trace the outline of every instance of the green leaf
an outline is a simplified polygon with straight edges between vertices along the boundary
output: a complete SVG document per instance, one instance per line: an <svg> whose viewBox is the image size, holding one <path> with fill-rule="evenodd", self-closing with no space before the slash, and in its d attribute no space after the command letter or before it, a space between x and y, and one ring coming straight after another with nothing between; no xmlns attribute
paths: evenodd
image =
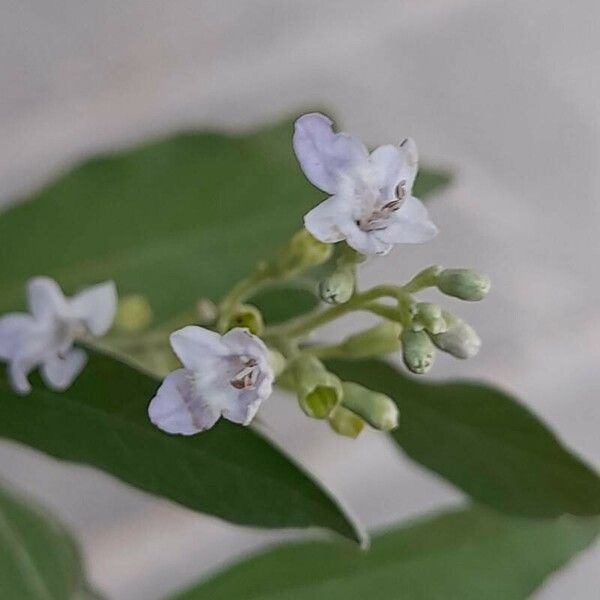
<svg viewBox="0 0 600 600"><path fill-rule="evenodd" d="M281 286L265 289L248 301L256 305L261 311L266 323L270 325L280 323L304 313L308 312L315 308L320 302L315 292L317 283L316 282L308 288L304 288L287 286Z"/></svg>
<svg viewBox="0 0 600 600"><path fill-rule="evenodd" d="M489 385L471 382L441 383L424 383L405 376L390 364L374 361L332 361L328 366L343 379L353 381L388 395L396 401L400 410L400 426L393 434L394 439L410 457L448 480L478 501L504 512L533 517L551 517L563 514L584 515L600 515L600 477L563 446L553 433L526 408L509 395Z"/></svg>
<svg viewBox="0 0 600 600"><path fill-rule="evenodd" d="M291 148L292 122L286 122L248 135L232 136L213 133L187 133L121 153L90 160L33 196L30 201L8 210L0 219L0 313L23 306L25 281L31 276L43 274L55 277L67 292L106 279L116 280L120 294L141 293L148 298L158 323L193 306L199 296L218 300L261 259L267 258L301 226L304 213L327 195L308 184L297 163ZM447 182L446 174L423 170L417 184L422 195Z"/></svg>
<svg viewBox="0 0 600 600"><path fill-rule="evenodd" d="M375 537L370 551L366 553L347 547L326 543L305 543L282 546L245 560L178 596L176 600L361 600L369 598L380 600L483 600L525 600L550 574L591 543L599 530L598 520L565 517L556 521L539 521L503 516L478 509L468 509L440 515Z"/></svg>
<svg viewBox="0 0 600 600"><path fill-rule="evenodd" d="M449 171L428 169L421 168L416 179L414 187L414 195L422 200L433 194L436 194L447 186L451 181L452 177Z"/></svg>
<svg viewBox="0 0 600 600"><path fill-rule="evenodd" d="M68 391L56 394L44 387L37 376L33 378L34 390L26 398L13 393L5 377L0 377L0 435L29 445L58 458L94 466L146 491L168 498L195 510L211 514L235 523L269 528L321 526L353 540L361 541L361 535L354 524L335 501L314 481L280 451L251 429L221 421L212 430L190 437L169 435L152 426L147 415L147 406L158 385L156 380L105 355L91 352L89 364Z"/></svg>
<svg viewBox="0 0 600 600"><path fill-rule="evenodd" d="M77 548L65 530L51 517L36 506L26 503L15 495L4 488L0 486L0 598L8 600L78 600L99 598L87 588Z"/></svg>

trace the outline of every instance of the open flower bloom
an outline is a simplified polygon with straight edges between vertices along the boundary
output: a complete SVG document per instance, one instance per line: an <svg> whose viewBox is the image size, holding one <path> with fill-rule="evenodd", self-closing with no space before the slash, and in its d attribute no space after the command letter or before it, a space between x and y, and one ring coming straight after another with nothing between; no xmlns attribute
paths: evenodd
<svg viewBox="0 0 600 600"><path fill-rule="evenodd" d="M255 415L262 401L271 395L274 375L269 362L268 349L262 341L245 329L235 328L221 336L217 333L197 326L187 326L170 335L171 346L185 368L172 372L167 376L150 403L148 411L151 421L159 428L169 433L191 435L211 428L221 416L235 423L248 425Z"/></svg>
<svg viewBox="0 0 600 600"><path fill-rule="evenodd" d="M88 288L70 298L66 298L55 281L45 276L30 279L27 285L27 299L30 313L10 313L0 319L0 360L8 362L8 374L13 387L17 392L25 394L32 390L27 376L34 368L41 367L41 375L47 386L58 391L68 388L84 367L88 357L84 350L72 347L75 341L87 335L100 336L107 332L113 321L116 312L117 298L115 284L111 281Z"/></svg>
<svg viewBox="0 0 600 600"><path fill-rule="evenodd" d="M304 173L311 183L331 196L307 214L304 220L307 230L320 241L330 244L344 240L360 254L388 254L394 244L427 242L437 234L437 228L431 221L423 204L411 194L418 167L417 149L412 139L407 138L399 146L391 145L380 146L370 153L362 142L345 133L334 133L331 120L318 112L301 116L296 122L293 142L295 152Z"/></svg>

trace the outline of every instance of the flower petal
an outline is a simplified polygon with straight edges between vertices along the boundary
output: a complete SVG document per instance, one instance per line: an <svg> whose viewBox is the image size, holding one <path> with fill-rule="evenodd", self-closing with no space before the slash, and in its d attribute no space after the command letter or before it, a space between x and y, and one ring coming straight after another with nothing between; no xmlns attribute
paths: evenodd
<svg viewBox="0 0 600 600"><path fill-rule="evenodd" d="M27 294L28 304L31 312L34 317L39 320L47 320L59 316L64 317L69 315L69 305L62 291L57 282L48 277L36 277L29 280L27 286Z"/></svg>
<svg viewBox="0 0 600 600"><path fill-rule="evenodd" d="M204 328L196 326L187 326L172 333L170 337L170 342L174 351L184 366L191 370L204 370L207 366L212 367L214 358L226 356L228 352L227 348L223 343L219 334Z"/></svg>
<svg viewBox="0 0 600 600"><path fill-rule="evenodd" d="M262 402L262 398L258 396L256 390L248 390L239 394L235 402L231 403L222 410L223 417L234 423L245 425L249 424L256 414Z"/></svg>
<svg viewBox="0 0 600 600"><path fill-rule="evenodd" d="M40 328L39 323L32 319L34 324L30 330L19 339L19 343L13 348L9 361L8 368L8 372L9 378L14 389L19 393L26 394L32 389L27 379L28 374L36 367L44 362L49 355L55 353L55 336L50 328Z"/></svg>
<svg viewBox="0 0 600 600"><path fill-rule="evenodd" d="M64 358L56 355L47 359L42 365L41 372L43 380L48 387L56 391L63 391L67 389L81 372L87 362L87 353L81 349L76 348L69 351Z"/></svg>
<svg viewBox="0 0 600 600"><path fill-rule="evenodd" d="M418 152L416 144L412 138L405 138L400 145L400 150L402 157L402 166L400 176L401 180L405 180L407 182L406 186L407 192L410 196L418 170L419 162Z"/></svg>
<svg viewBox="0 0 600 600"><path fill-rule="evenodd" d="M304 220L305 227L315 238L324 243L333 243L338 242L344 239L344 235L340 230L340 224L351 218L351 206L339 196L332 196L319 204L305 215Z"/></svg>
<svg viewBox="0 0 600 600"><path fill-rule="evenodd" d="M429 241L437 235L438 230L434 223L430 220L428 212L423 203L410 195L406 200L401 207L389 220L389 224L385 229L376 232L379 239L386 243L392 244L403 243L421 243Z"/></svg>
<svg viewBox="0 0 600 600"><path fill-rule="evenodd" d="M247 355L258 358L268 358L268 349L262 340L251 333L246 329L238 327L230 330L222 336L222 342L228 349L230 354L239 355Z"/></svg>
<svg viewBox="0 0 600 600"><path fill-rule="evenodd" d="M12 313L0 318L0 360L10 360L21 346L26 337L33 334L35 327L35 321L29 314L23 313Z"/></svg>
<svg viewBox="0 0 600 600"><path fill-rule="evenodd" d="M28 380L28 376L31 371L37 365L21 360L16 361L10 361L8 368L8 375L12 388L18 393L24 395L29 393L32 388Z"/></svg>
<svg viewBox="0 0 600 600"><path fill-rule="evenodd" d="M385 199L391 199L395 194L395 188L401 180L401 174L403 163L403 155L400 149L393 145L385 145L377 148L371 153L370 158L373 171L374 183L380 189L382 194Z"/></svg>
<svg viewBox="0 0 600 600"><path fill-rule="evenodd" d="M319 113L309 113L296 120L293 142L294 149L302 169L308 180L323 191L330 193L335 193L338 183L339 174L367 161L368 151L362 142L345 133L334 133L332 129L333 122L327 117Z"/></svg>
<svg viewBox="0 0 600 600"><path fill-rule="evenodd" d="M77 319L82 319L89 330L93 335L98 336L105 334L110 328L112 324L116 313L117 305L117 293L115 284L112 280L87 288L72 297L69 301L72 310Z"/></svg>
<svg viewBox="0 0 600 600"><path fill-rule="evenodd" d="M188 371L184 369L179 369L169 374L165 379L148 407L148 412L151 422L162 430L172 434L191 435L211 428L220 417L220 411L211 406L201 402L199 398L194 395Z"/></svg>
<svg viewBox="0 0 600 600"><path fill-rule="evenodd" d="M8 367L8 374L12 387L17 393L26 394L31 391L31 386L28 380L28 374L41 363L42 355L39 347L37 348L30 348L31 352L18 352L10 361Z"/></svg>
<svg viewBox="0 0 600 600"><path fill-rule="evenodd" d="M353 223L353 227L346 230L345 235L348 245L358 252L365 255L384 255L388 254L392 247L391 243L386 242L377 235L381 232L367 232L363 231Z"/></svg>

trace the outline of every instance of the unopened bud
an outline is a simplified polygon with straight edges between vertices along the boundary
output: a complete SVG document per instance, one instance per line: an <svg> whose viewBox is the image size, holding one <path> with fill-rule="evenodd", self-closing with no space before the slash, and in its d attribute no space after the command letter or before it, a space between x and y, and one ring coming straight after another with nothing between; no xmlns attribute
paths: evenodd
<svg viewBox="0 0 600 600"><path fill-rule="evenodd" d="M300 406L307 415L314 418L327 418L335 407L341 402L343 391L341 381L334 375L326 370L323 364L315 356L303 356L296 359L290 367L293 383L297 393Z"/></svg>
<svg viewBox="0 0 600 600"><path fill-rule="evenodd" d="M468 301L477 301L483 299L489 291L491 283L487 275L467 269L446 269L439 274L437 278L437 285L439 290L448 295Z"/></svg>
<svg viewBox="0 0 600 600"><path fill-rule="evenodd" d="M471 326L461 319L450 313L444 312L443 316L448 325L447 331L440 334L431 336L433 343L440 349L458 358L463 359L472 358L479 352L481 345L481 340L476 332Z"/></svg>
<svg viewBox="0 0 600 600"><path fill-rule="evenodd" d="M285 369L287 365L287 361L283 354L276 350L269 348L269 362L273 372L275 378L282 374Z"/></svg>
<svg viewBox="0 0 600 600"><path fill-rule="evenodd" d="M340 344L340 349L344 357L358 359L382 355L397 351L400 347L400 343L399 339L402 329L401 325L396 322L386 320L373 327L357 334L350 336Z"/></svg>
<svg viewBox="0 0 600 600"><path fill-rule="evenodd" d="M424 329L434 334L441 333L446 330L447 326L442 316L442 310L438 305L431 303L423 302L416 305L416 312L413 319L412 328L415 331L420 331Z"/></svg>
<svg viewBox="0 0 600 600"><path fill-rule="evenodd" d="M143 295L131 294L123 297L119 300L115 322L116 328L128 332L134 332L142 330L148 326L152 319L152 310L148 301Z"/></svg>
<svg viewBox="0 0 600 600"><path fill-rule="evenodd" d="M343 388L344 394L342 402L343 406L360 416L373 427L379 430L388 431L395 429L398 425L399 413L397 405L388 396L373 391L358 384L350 382L343 382Z"/></svg>
<svg viewBox="0 0 600 600"><path fill-rule="evenodd" d="M367 256L360 253L355 250L346 243L345 242L339 245L339 252L337 260L337 266L355 266L361 264L367 260Z"/></svg>
<svg viewBox="0 0 600 600"><path fill-rule="evenodd" d="M293 236L289 243L286 254L286 260L292 263L294 267L305 269L321 265L327 261L331 257L333 250L333 245L324 243L313 237L306 229L302 229Z"/></svg>
<svg viewBox="0 0 600 600"><path fill-rule="evenodd" d="M330 304L342 304L347 302L351 297L354 291L355 281L355 277L352 268L343 268L335 271L319 283L319 294L322 300Z"/></svg>
<svg viewBox="0 0 600 600"><path fill-rule="evenodd" d="M239 305L233 312L232 312L220 319L218 327L220 331L225 332L237 327L246 328L254 335L261 335L264 330L264 321L261 313L256 306L248 304Z"/></svg>
<svg viewBox="0 0 600 600"><path fill-rule="evenodd" d="M433 364L435 355L435 350L434 345L425 331L414 331L410 329L406 329L402 334L401 339L404 363L410 371L416 374L423 374L427 372Z"/></svg>
<svg viewBox="0 0 600 600"><path fill-rule="evenodd" d="M332 412L329 417L328 420L331 427L335 432L346 437L355 438L361 433L364 427L364 421L356 414L342 406L337 406Z"/></svg>
<svg viewBox="0 0 600 600"><path fill-rule="evenodd" d="M196 304L196 311L199 325L211 325L217 320L218 316L218 309L215 303L207 298L201 298Z"/></svg>

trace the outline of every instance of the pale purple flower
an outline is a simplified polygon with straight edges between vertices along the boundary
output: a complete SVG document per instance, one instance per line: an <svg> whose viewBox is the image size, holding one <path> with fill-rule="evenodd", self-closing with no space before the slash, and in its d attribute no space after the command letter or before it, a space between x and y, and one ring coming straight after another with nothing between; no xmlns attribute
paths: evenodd
<svg viewBox="0 0 600 600"><path fill-rule="evenodd" d="M47 277L34 277L27 283L27 299L30 313L11 313L0 318L0 360L8 363L8 374L14 390L25 395L32 389L27 377L34 368L40 367L42 377L47 386L58 391L68 388L86 364L87 355L84 350L72 347L75 341L89 335L100 336L107 332L114 319L117 302L116 288L112 281L90 287L70 298L66 298L55 281Z"/></svg>
<svg viewBox="0 0 600 600"><path fill-rule="evenodd" d="M171 346L184 367L169 374L165 379L150 403L148 411L151 421L159 428L169 433L191 435L211 428L221 416L235 423L249 425L263 400L270 396L274 377L269 361L269 352L264 343L246 329L238 328L233 329L222 336L210 330L196 326L187 326L170 335Z"/></svg>
<svg viewBox="0 0 600 600"><path fill-rule="evenodd" d="M319 113L309 113L296 120L293 142L295 152L304 173L311 183L331 196L309 212L304 219L306 229L319 240L326 243L334 243L344 240L359 253L384 255L390 251L395 243L421 243L431 240L437 233L437 228L431 221L424 205L412 195L413 184L418 171L418 156L415 142L408 137L399 145L382 145L370 153L362 142L346 133L334 133L331 119Z"/></svg>

